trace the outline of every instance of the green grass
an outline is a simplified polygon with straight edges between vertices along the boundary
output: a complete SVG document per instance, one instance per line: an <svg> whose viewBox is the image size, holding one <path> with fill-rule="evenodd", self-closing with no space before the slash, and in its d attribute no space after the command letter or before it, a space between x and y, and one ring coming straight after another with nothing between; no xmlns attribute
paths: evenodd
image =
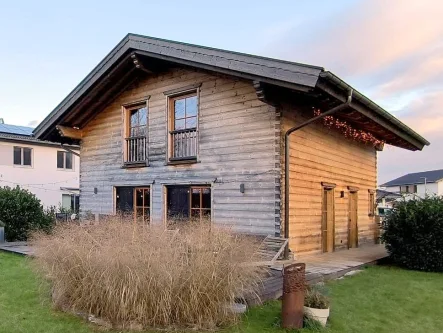
<svg viewBox="0 0 443 333"><path fill-rule="evenodd" d="M328 283L332 300L330 321L327 328L321 332L341 333L354 332L374 333L421 332L426 333L441 332L443 325L441 310L443 302L443 275L439 274L417 272L387 267L370 267L359 275ZM36 278L30 268L29 259L0 251L0 333L22 333L26 332L45 333L57 332L70 333L96 332L101 330L79 318L52 310L47 293ZM280 303L276 301L260 307L252 308L237 327L222 330L223 333L283 332L278 326L280 319ZM304 333L316 331L304 329Z"/></svg>

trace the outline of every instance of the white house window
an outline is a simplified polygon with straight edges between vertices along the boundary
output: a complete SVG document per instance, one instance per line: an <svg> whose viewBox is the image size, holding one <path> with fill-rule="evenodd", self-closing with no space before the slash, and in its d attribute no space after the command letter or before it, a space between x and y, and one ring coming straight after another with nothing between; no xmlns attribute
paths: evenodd
<svg viewBox="0 0 443 333"><path fill-rule="evenodd" d="M62 194L62 208L66 211L77 212L79 209L79 195L77 194Z"/></svg>
<svg viewBox="0 0 443 333"><path fill-rule="evenodd" d="M400 186L400 192L403 193L417 193L417 185L404 185Z"/></svg>
<svg viewBox="0 0 443 333"><path fill-rule="evenodd" d="M32 166L32 149L23 147L14 146L13 151L13 161L14 165L21 166Z"/></svg>
<svg viewBox="0 0 443 333"><path fill-rule="evenodd" d="M60 169L65 169L72 170L73 168L73 156L71 152L61 151L57 151L57 168Z"/></svg>

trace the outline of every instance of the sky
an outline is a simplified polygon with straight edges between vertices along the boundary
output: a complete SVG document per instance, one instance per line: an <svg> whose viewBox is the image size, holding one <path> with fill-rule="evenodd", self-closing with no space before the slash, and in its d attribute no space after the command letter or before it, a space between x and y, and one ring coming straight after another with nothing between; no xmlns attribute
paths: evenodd
<svg viewBox="0 0 443 333"><path fill-rule="evenodd" d="M0 1L0 116L9 124L36 126L93 68L128 32L317 65L333 72L425 137L432 144L419 153L388 146L378 156L379 184L407 173L443 168L443 0L365 0L219 1L112 1L44 1Z"/></svg>

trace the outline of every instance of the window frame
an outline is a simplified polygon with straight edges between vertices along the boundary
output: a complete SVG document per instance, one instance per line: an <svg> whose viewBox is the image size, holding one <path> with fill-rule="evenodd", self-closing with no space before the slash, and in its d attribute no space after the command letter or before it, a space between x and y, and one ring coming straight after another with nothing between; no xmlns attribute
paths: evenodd
<svg viewBox="0 0 443 333"><path fill-rule="evenodd" d="M168 221L168 198L169 188L176 186L183 187L188 187L189 189L188 218L190 222L192 218L192 189L199 188L205 188L210 190L210 202L211 208L207 209L203 207L203 210L210 210L209 219L210 217L209 224L214 223L214 202L213 197L214 193L214 189L212 185L203 183L204 184L174 183L163 184L163 222L166 228L169 228ZM202 221L202 216L200 213L200 224ZM200 200L202 200L202 196L200 193Z"/></svg>
<svg viewBox="0 0 443 333"><path fill-rule="evenodd" d="M203 221L203 211L209 211L210 223L212 219L212 190L210 186L190 186L190 190L189 195L190 195L189 202L189 217L191 221L193 218L192 212L195 211L199 211L199 222L202 223ZM205 189L209 189L210 193L209 192L210 198L210 208L204 208L202 207L203 203L203 190ZM192 207L193 199L192 201L193 190L199 190L199 206L198 208Z"/></svg>
<svg viewBox="0 0 443 333"><path fill-rule="evenodd" d="M134 223L138 223L137 209L141 208L143 211L142 217L143 219L143 224L145 224L144 218L145 215L144 212L145 209L148 209L149 213L149 217L147 223L146 223L148 226L151 222L152 212L152 195L151 186L142 186L140 187L134 187L133 190L133 207ZM144 196L146 191L149 192L149 205L150 206L146 207L143 199L143 203L142 206L137 206L137 191L140 190L143 192L143 196Z"/></svg>
<svg viewBox="0 0 443 333"><path fill-rule="evenodd" d="M74 157L75 155L71 152L61 150L57 150L57 155L56 164L57 170L72 171L74 171L74 167L75 163ZM59 153L63 153L63 167L59 167L58 164L58 155ZM70 154L71 156L71 168L66 168L66 162L67 154Z"/></svg>
<svg viewBox="0 0 443 333"><path fill-rule="evenodd" d="M12 163L14 167L31 168L35 167L34 166L34 149L30 147L26 146L13 146L13 163ZM24 164L24 153L25 149L29 149L30 151L30 158L31 162L28 166L28 164ZM16 164L14 160L15 149L17 148L20 149L20 164Z"/></svg>
<svg viewBox="0 0 443 333"><path fill-rule="evenodd" d="M164 92L166 99L166 119L167 127L166 134L167 152L165 160L165 163L170 165L188 163L195 163L199 161L200 146L199 148L200 136L199 126L200 120L200 91L201 83L200 83ZM173 151L174 147L172 138L173 132L177 133L182 131L187 133L187 129L176 131L174 127L175 123L175 109L174 102L180 99L184 99L195 95L197 99L196 122L195 133L196 131L196 155L187 157L173 157Z"/></svg>
<svg viewBox="0 0 443 333"><path fill-rule="evenodd" d="M130 185L117 185L119 186L114 186L113 191L113 214L116 215L119 213L117 205L117 195L118 188L132 188L133 193L132 194L133 205L132 208L132 219L134 223L137 223L137 216L136 212L138 207L136 202L136 198L137 190L148 190L150 198L149 199L149 207L146 208L149 209L149 221L144 225L149 225L152 223L152 219L153 195L152 196L153 190L153 185L142 185L138 186Z"/></svg>
<svg viewBox="0 0 443 333"><path fill-rule="evenodd" d="M122 121L123 125L122 132L122 167L140 167L149 166L149 153L150 131L150 117L149 102L150 96L146 96L145 98L127 103L121 106L122 112ZM143 136L131 136L131 112L137 109L144 108L142 107L146 108L146 134ZM128 156L127 139L136 138L140 138L144 137L146 141L145 142L145 160L141 161L127 161L129 160Z"/></svg>
<svg viewBox="0 0 443 333"><path fill-rule="evenodd" d="M80 204L76 205L76 201L79 201L79 194L75 193L62 193L62 198L61 205L64 209L68 209L72 212L74 213L78 213L79 209L79 205ZM69 197L70 203L70 207L68 208L64 207L63 204L63 197Z"/></svg>
<svg viewBox="0 0 443 333"><path fill-rule="evenodd" d="M368 216L370 216L371 217L376 215L376 206L375 191L373 190L368 190Z"/></svg>

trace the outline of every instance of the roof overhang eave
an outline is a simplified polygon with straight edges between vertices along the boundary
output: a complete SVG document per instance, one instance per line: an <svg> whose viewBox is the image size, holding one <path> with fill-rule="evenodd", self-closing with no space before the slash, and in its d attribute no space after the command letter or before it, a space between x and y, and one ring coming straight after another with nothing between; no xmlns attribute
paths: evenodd
<svg viewBox="0 0 443 333"><path fill-rule="evenodd" d="M430 142L417 133L399 120L388 112L345 82L334 74L328 71L324 71L319 74L320 78L316 86L344 102L346 97L343 93L343 96L333 93L327 86L333 86L346 92L352 89L353 91L353 100L360 103L368 110L373 113L375 117L374 120L380 119L386 121L387 125L391 124L395 126L386 127L386 129L392 131L417 149L413 150L422 150L424 146L430 145ZM367 112L361 108L355 107L356 104L352 105L355 110L367 116Z"/></svg>

